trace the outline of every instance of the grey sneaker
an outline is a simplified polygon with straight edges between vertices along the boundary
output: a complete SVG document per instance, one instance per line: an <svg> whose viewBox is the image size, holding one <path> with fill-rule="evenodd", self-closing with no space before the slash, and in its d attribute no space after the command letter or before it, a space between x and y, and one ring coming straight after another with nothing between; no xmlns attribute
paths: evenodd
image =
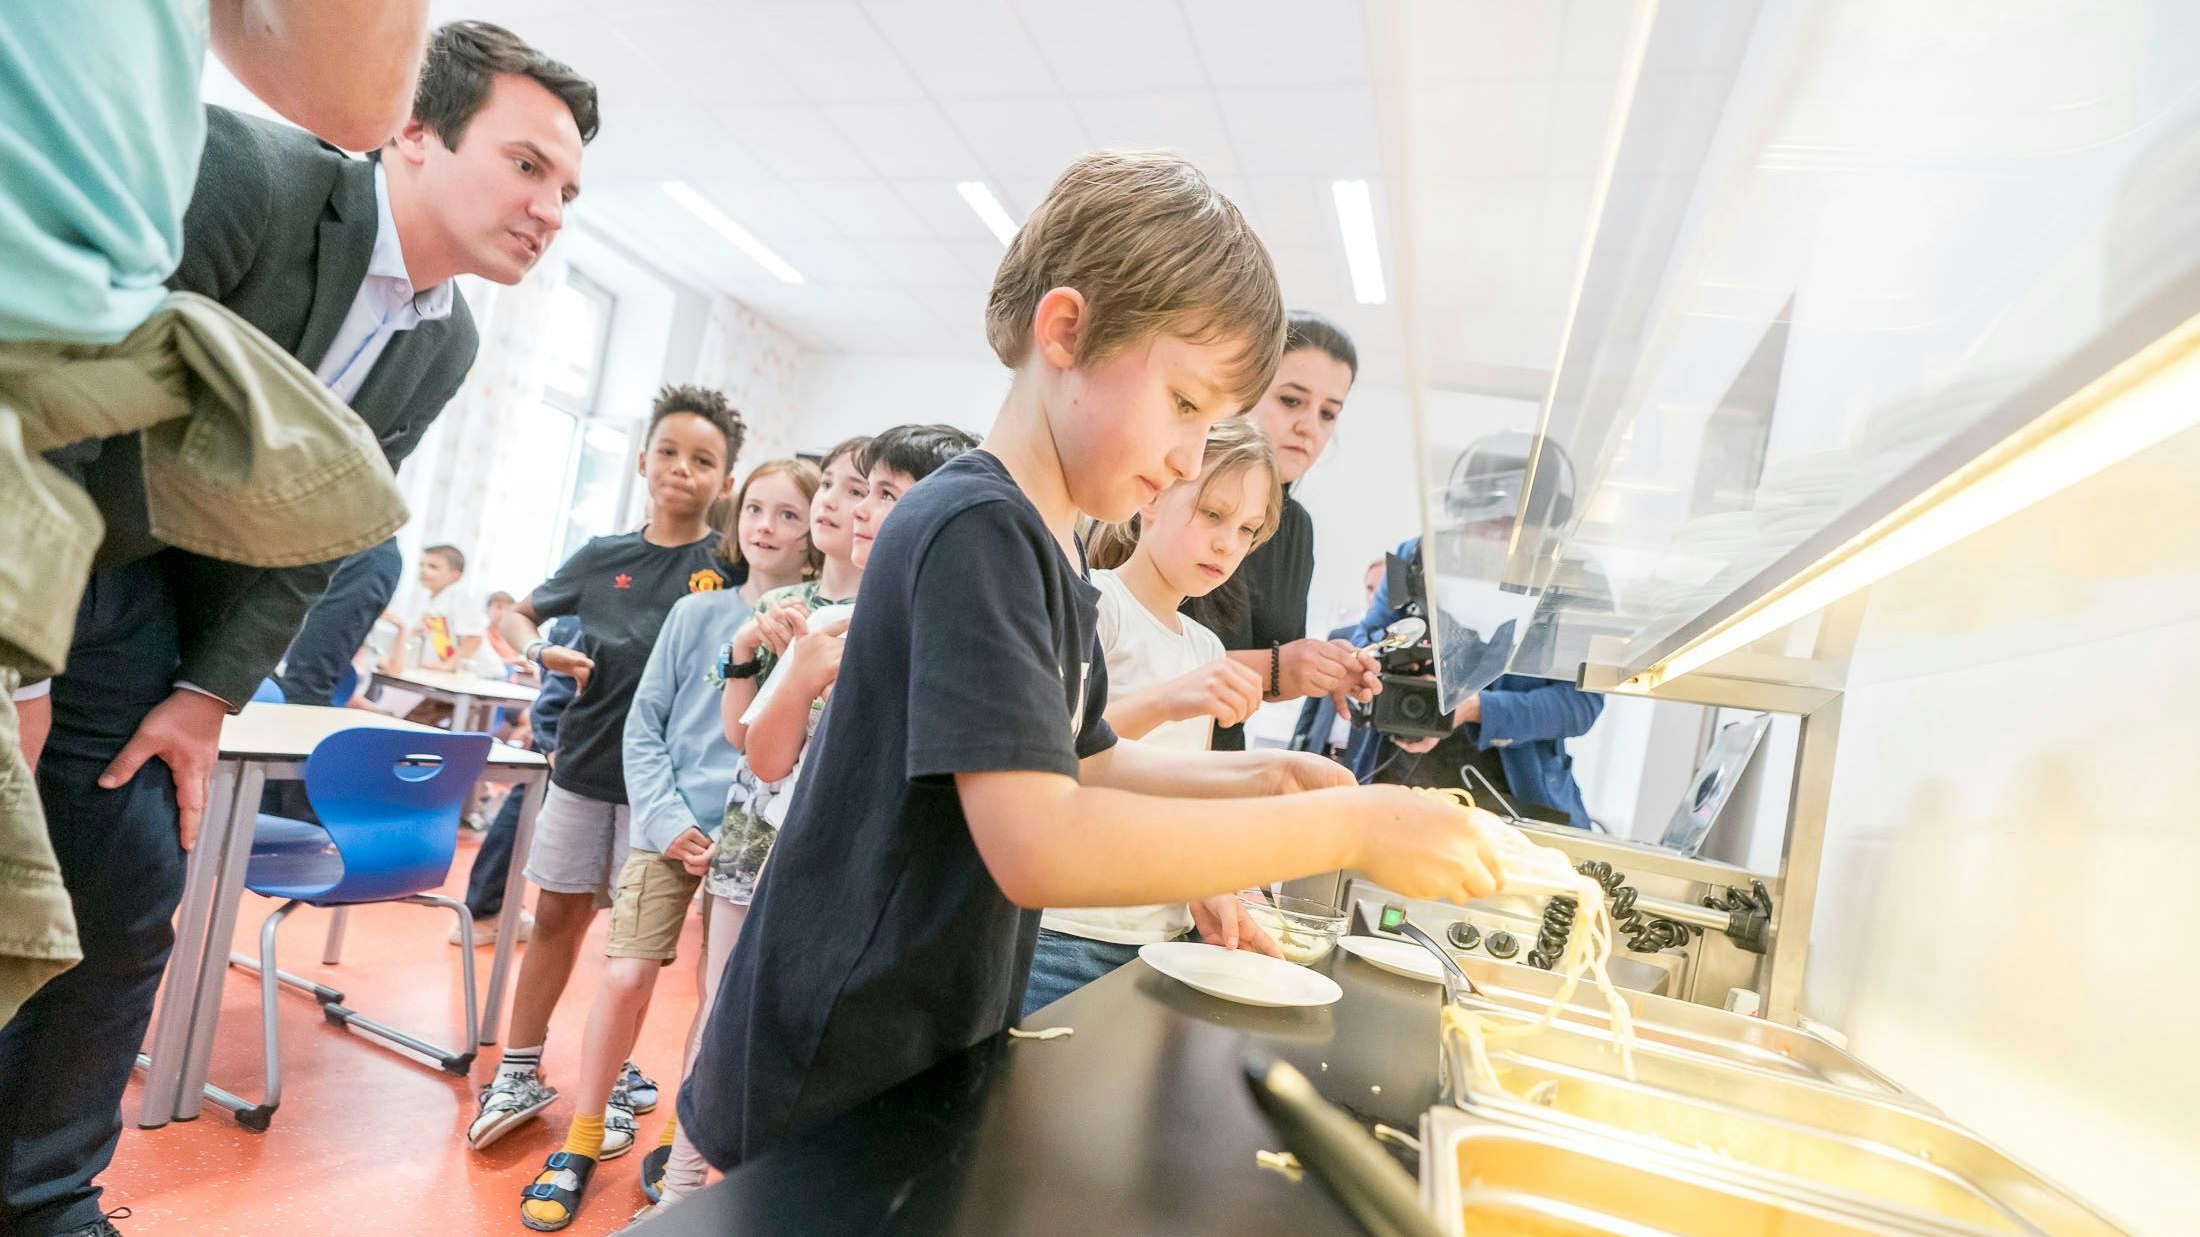
<svg viewBox="0 0 2200 1237"><path fill-rule="evenodd" d="M108 1212L98 1221L58 1234L57 1237L123 1237L112 1221L117 1218L129 1219L133 1213L126 1206Z"/></svg>
<svg viewBox="0 0 2200 1237"><path fill-rule="evenodd" d="M637 1133L635 1115L628 1089L622 1084L615 1086L604 1113L604 1140L597 1161L602 1162L621 1157L631 1151L635 1144Z"/></svg>
<svg viewBox="0 0 2200 1237"><path fill-rule="evenodd" d="M546 1108L557 1098L558 1091L544 1084L537 1074L500 1074L480 1092L478 1113L468 1130L467 1139L476 1150L485 1148Z"/></svg>

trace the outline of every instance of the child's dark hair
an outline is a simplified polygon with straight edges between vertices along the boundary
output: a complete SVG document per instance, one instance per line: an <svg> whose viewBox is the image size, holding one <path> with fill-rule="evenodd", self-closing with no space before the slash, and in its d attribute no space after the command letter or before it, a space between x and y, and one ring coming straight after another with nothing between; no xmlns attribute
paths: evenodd
<svg viewBox="0 0 2200 1237"><path fill-rule="evenodd" d="M863 472L863 453L872 439L869 435L858 435L843 440L827 450L818 462L818 467L821 473L829 471L835 462L845 456L852 456L854 465Z"/></svg>
<svg viewBox="0 0 2200 1237"><path fill-rule="evenodd" d="M437 544L425 547L422 551L422 556L435 555L444 558L453 571L463 576L466 564L465 556L457 547L447 544Z"/></svg>
<svg viewBox="0 0 2200 1237"><path fill-rule="evenodd" d="M727 455L721 466L730 474L745 442L745 424L740 413L734 409L724 393L714 388L698 385L668 385L661 390L653 403L648 431L651 435L659 423L673 414L686 413L702 417L721 431L727 442Z"/></svg>
<svg viewBox="0 0 2200 1237"><path fill-rule="evenodd" d="M1293 309L1288 312L1285 344L1283 350L1285 354L1304 348L1316 348L1346 366L1355 380L1357 376L1357 354L1356 347L1349 333L1331 319L1314 311Z"/></svg>
<svg viewBox="0 0 2200 1237"><path fill-rule="evenodd" d="M913 481L921 481L950 460L978 446L978 439L965 431L943 424L898 426L873 437L863 448L858 458L858 468L867 475L875 468L881 466L909 475Z"/></svg>

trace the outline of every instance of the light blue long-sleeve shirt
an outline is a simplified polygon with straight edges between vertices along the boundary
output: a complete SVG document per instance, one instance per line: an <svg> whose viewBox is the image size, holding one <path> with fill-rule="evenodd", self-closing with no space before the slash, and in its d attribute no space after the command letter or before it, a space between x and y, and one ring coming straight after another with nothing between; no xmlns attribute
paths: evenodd
<svg viewBox="0 0 2200 1237"><path fill-rule="evenodd" d="M628 793L633 848L662 851L690 826L708 835L718 831L741 754L726 740L715 668L720 649L748 617L751 609L737 588L684 596L671 610L641 676L623 732L623 764Z"/></svg>

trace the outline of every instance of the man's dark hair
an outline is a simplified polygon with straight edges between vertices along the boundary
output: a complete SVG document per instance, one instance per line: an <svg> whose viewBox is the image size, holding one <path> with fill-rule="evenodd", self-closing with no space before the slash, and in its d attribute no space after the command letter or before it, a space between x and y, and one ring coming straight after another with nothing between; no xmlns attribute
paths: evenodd
<svg viewBox="0 0 2200 1237"><path fill-rule="evenodd" d="M978 446L978 439L963 430L943 424L901 426L885 431L871 439L858 456L858 468L867 475L880 464L908 475L915 481L921 481L950 460Z"/></svg>
<svg viewBox="0 0 2200 1237"><path fill-rule="evenodd" d="M422 552L423 557L430 555L436 555L445 559L452 570L463 576L466 566L465 556L457 547L447 544L438 544L425 547Z"/></svg>
<svg viewBox="0 0 2200 1237"><path fill-rule="evenodd" d="M434 132L447 148L457 150L467 126L487 101L498 75L520 75L534 80L562 100L572 112L582 143L590 142L600 128L596 85L564 64L545 56L507 29L486 21L455 21L437 28L429 42L414 99L413 115Z"/></svg>
<svg viewBox="0 0 2200 1237"><path fill-rule="evenodd" d="M1316 311L1292 310L1287 313L1287 326L1284 350L1285 354L1304 348L1317 348L1345 366L1356 381L1357 374L1357 354L1356 347L1348 332L1334 321Z"/></svg>
<svg viewBox="0 0 2200 1237"><path fill-rule="evenodd" d="M702 385L681 384L665 386L653 402L648 431L652 434L659 423L672 414L687 413L702 417L720 430L726 440L727 450L723 466L731 472L745 441L745 422L722 391Z"/></svg>

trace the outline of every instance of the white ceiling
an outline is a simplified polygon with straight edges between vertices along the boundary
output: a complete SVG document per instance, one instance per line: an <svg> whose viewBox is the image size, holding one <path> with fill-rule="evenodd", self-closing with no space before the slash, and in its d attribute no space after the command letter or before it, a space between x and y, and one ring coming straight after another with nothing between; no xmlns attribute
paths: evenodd
<svg viewBox="0 0 2200 1237"><path fill-rule="evenodd" d="M599 82L604 129L589 151L579 218L682 280L735 295L818 351L983 359L982 302L1003 248L956 193L956 181L984 179L1019 222L1074 155L1099 146L1171 146L1197 161L1248 213L1273 253L1290 303L1334 314L1360 339L1367 379L1398 382L1396 307L1355 305L1328 187L1337 178L1371 179L1391 287L1398 287L1366 13L1356 0L437 0L435 18L478 17L501 22ZM1444 0L1461 49L1457 77L1417 108L1413 123L1457 126L1456 160L1415 172L1457 225L1424 242L1444 249L1438 269L1471 277L1433 300L1459 310L1427 325L1432 343L1452 361L1549 368L1588 203L1601 123L1629 0ZM666 179L685 179L804 274L799 286L776 279L661 193Z"/></svg>

